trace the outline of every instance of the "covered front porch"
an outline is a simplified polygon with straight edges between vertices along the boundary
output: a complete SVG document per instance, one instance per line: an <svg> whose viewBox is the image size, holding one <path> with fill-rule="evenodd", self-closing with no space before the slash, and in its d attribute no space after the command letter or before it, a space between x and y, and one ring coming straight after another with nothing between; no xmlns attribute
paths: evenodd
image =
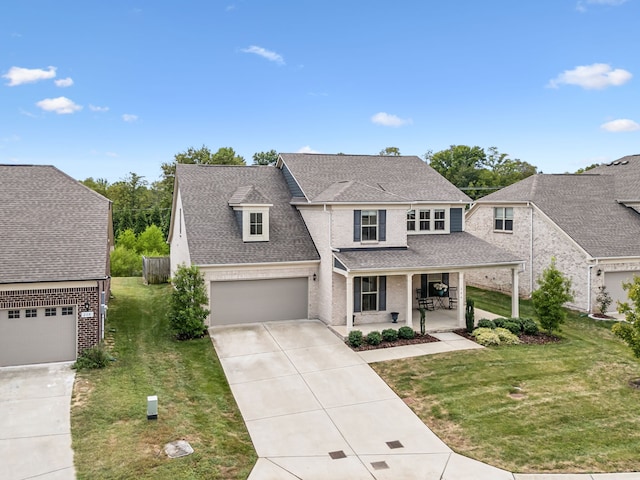
<svg viewBox="0 0 640 480"><path fill-rule="evenodd" d="M459 323L458 315L456 310L442 309L426 312L425 329L427 333L447 332L463 328ZM384 323L377 322L373 323L361 323L357 322L352 326L351 330L360 330L365 336L372 331L381 331L389 328L398 329L403 326L407 325L412 327L416 332L420 332L420 312L414 309L412 312L411 324L409 324L403 319L399 319L396 324L391 321ZM491 319L499 318L500 316L487 311L475 308L475 320L477 321L484 318ZM348 336L349 332L347 325L332 325L328 327L345 340Z"/></svg>

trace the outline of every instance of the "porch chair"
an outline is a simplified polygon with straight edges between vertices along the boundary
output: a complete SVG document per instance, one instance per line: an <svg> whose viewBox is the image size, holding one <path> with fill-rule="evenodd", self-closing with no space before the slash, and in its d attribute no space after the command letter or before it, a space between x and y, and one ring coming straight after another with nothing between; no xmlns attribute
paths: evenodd
<svg viewBox="0 0 640 480"><path fill-rule="evenodd" d="M448 308L451 309L456 309L457 307L457 300L458 302L457 293L457 287L450 287L449 290L449 304Z"/></svg>
<svg viewBox="0 0 640 480"><path fill-rule="evenodd" d="M434 302L432 298L424 297L422 297L418 299L418 307L421 308L431 311L435 310L435 307Z"/></svg>

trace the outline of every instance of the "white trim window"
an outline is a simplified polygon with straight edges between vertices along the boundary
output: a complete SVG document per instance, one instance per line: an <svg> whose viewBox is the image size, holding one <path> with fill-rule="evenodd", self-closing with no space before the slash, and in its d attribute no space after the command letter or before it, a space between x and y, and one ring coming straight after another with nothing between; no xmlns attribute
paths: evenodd
<svg viewBox="0 0 640 480"><path fill-rule="evenodd" d="M250 212L249 227L250 229L249 234L252 236L263 236L263 214L260 212Z"/></svg>
<svg viewBox="0 0 640 480"><path fill-rule="evenodd" d="M434 209L434 231L446 231L446 213L445 209Z"/></svg>
<svg viewBox="0 0 640 480"><path fill-rule="evenodd" d="M416 211L412 209L407 211L407 231L415 231L416 229Z"/></svg>
<svg viewBox="0 0 640 480"><path fill-rule="evenodd" d="M361 213L361 241L378 241L378 210L363 210Z"/></svg>
<svg viewBox="0 0 640 480"><path fill-rule="evenodd" d="M369 276L367 277L362 277L361 284L361 292L362 304L361 311L378 311L378 278L375 276Z"/></svg>
<svg viewBox="0 0 640 480"><path fill-rule="evenodd" d="M513 232L513 207L494 207L494 230L504 232Z"/></svg>
<svg viewBox="0 0 640 480"><path fill-rule="evenodd" d="M422 231L430 231L431 229L431 210L420 210L419 213L419 230Z"/></svg>

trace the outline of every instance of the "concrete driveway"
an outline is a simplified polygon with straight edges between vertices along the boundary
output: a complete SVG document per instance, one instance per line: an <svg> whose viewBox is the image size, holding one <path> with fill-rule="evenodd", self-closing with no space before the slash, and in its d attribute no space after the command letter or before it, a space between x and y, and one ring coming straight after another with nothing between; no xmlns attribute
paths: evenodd
<svg viewBox="0 0 640 480"><path fill-rule="evenodd" d="M0 470L2 479L12 480L37 478L39 480L64 480L75 479L70 428L70 405L75 373L68 362L58 364L0 368Z"/></svg>
<svg viewBox="0 0 640 480"><path fill-rule="evenodd" d="M512 474L456 454L434 434L362 359L319 321L295 321L210 328L213 342L259 458L248 480L287 479L324 480L329 478L358 480L387 479L462 479L487 480L514 479Z"/></svg>

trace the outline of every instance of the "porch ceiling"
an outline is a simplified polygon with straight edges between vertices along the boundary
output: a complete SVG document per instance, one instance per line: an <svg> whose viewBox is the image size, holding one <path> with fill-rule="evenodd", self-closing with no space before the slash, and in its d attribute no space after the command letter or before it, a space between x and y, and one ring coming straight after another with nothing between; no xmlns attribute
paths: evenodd
<svg viewBox="0 0 640 480"><path fill-rule="evenodd" d="M408 235L408 245L406 249L401 248L383 249L343 249L333 254L349 271L394 270L401 270L412 271L442 269L461 269L515 266L525 261L508 252L486 242L466 232L456 232L451 234L435 235Z"/></svg>

